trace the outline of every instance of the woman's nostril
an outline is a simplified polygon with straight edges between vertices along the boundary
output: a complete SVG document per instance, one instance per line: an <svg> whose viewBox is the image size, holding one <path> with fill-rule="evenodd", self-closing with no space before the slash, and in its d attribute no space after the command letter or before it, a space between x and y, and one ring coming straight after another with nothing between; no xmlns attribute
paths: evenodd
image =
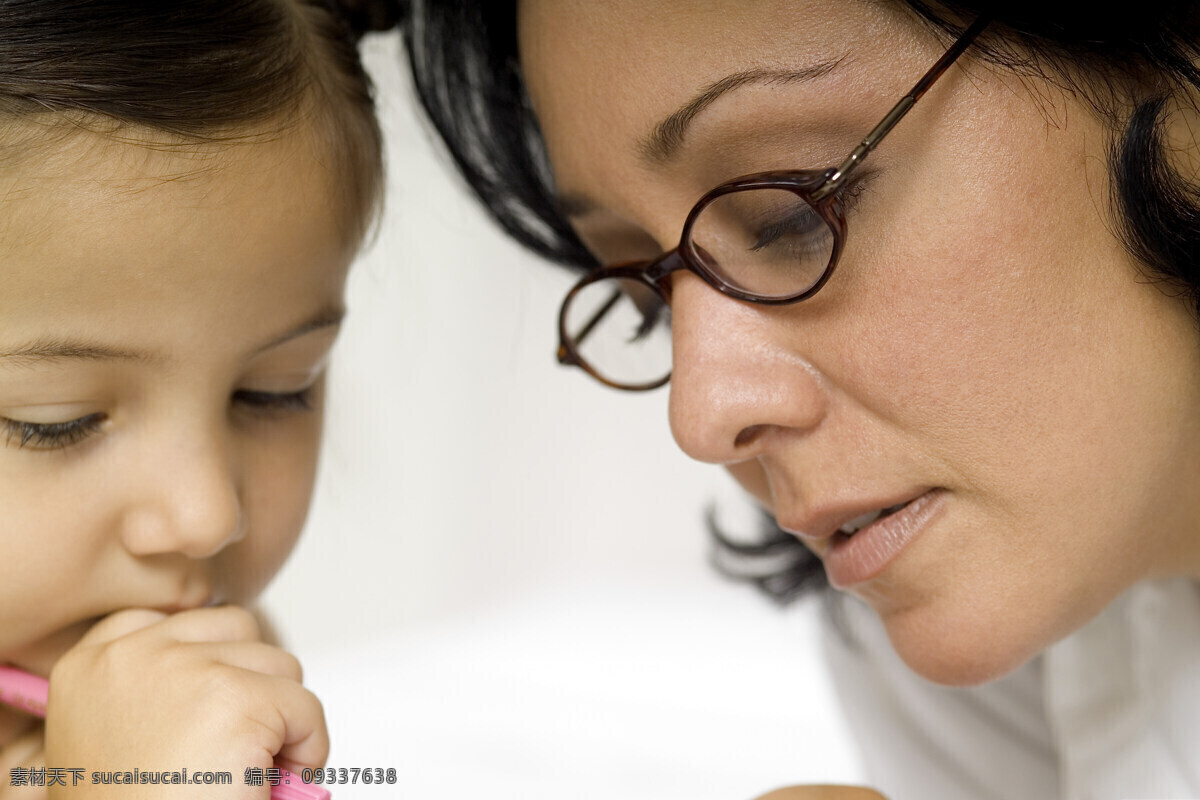
<svg viewBox="0 0 1200 800"><path fill-rule="evenodd" d="M761 425L753 425L742 429L735 438L734 446L739 448L747 446L753 443L765 431L765 426Z"/></svg>

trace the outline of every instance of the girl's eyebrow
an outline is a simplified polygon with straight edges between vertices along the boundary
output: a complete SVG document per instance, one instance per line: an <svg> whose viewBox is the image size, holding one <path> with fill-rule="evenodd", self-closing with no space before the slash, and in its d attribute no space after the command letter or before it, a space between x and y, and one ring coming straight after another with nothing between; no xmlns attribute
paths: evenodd
<svg viewBox="0 0 1200 800"><path fill-rule="evenodd" d="M758 84L775 85L811 81L829 74L846 60L846 55L832 60L821 62L800 69L786 70L757 68L730 74L706 86L691 99L658 123L648 135L641 140L638 148L643 157L652 163L659 164L669 161L681 145L688 127L699 114L725 94L748 85Z"/></svg>
<svg viewBox="0 0 1200 800"><path fill-rule="evenodd" d="M114 360L152 362L162 360L159 356L147 352L126 350L93 343L72 340L54 339L40 339L29 344L0 352L0 361L14 363L32 363L73 359L95 361Z"/></svg>
<svg viewBox="0 0 1200 800"><path fill-rule="evenodd" d="M45 338L11 349L0 350L0 364L26 364L67 360L106 361L134 361L146 363L157 363L167 360L161 354L113 347L97 343L73 340ZM317 330L340 325L345 315L345 309L338 307L330 307L320 311L317 315L264 344L256 352L260 353Z"/></svg>
<svg viewBox="0 0 1200 800"><path fill-rule="evenodd" d="M258 349L258 353L264 352L287 342L318 330L340 326L346 314L345 309L341 307L329 307L324 309L307 321L291 329L285 333L273 339Z"/></svg>

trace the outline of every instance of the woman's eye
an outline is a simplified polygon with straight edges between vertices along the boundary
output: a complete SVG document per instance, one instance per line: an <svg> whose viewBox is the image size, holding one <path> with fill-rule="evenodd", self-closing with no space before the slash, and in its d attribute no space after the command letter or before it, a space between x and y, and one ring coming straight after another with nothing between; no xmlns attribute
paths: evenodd
<svg viewBox="0 0 1200 800"><path fill-rule="evenodd" d="M6 445L17 449L52 450L63 449L79 443L98 432L108 417L102 413L95 413L73 420L57 423L35 423L5 418L0 420Z"/></svg>
<svg viewBox="0 0 1200 800"><path fill-rule="evenodd" d="M288 393L277 393L246 390L239 390L233 393L233 402L254 411L263 412L300 412L313 410L313 386L299 391Z"/></svg>
<svg viewBox="0 0 1200 800"><path fill-rule="evenodd" d="M751 249L756 252L782 243L802 247L815 236L824 238L827 232L826 224L807 203L799 202L785 215L761 226Z"/></svg>
<svg viewBox="0 0 1200 800"><path fill-rule="evenodd" d="M815 247L823 251L828 248L829 229L826 223L809 204L792 196L787 203L777 207L768 214L764 213L764 220L758 227L751 250L756 252L772 246L785 246L800 252ZM844 213L848 213L855 207L865 188L867 176L863 176L837 193Z"/></svg>

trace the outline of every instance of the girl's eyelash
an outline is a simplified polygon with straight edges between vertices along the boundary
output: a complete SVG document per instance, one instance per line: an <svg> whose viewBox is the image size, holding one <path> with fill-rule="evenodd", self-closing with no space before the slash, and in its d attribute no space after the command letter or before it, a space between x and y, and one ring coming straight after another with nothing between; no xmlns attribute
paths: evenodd
<svg viewBox="0 0 1200 800"><path fill-rule="evenodd" d="M0 433L6 445L19 449L28 448L44 450L56 450L68 448L81 442L100 431L107 418L107 414L95 413L78 419L59 423L34 423L4 418L0 418ZM242 390L234 392L233 399L235 403L262 413L300 411L311 411L313 388L309 387L301 391L289 393L273 393Z"/></svg>
<svg viewBox="0 0 1200 800"><path fill-rule="evenodd" d="M245 390L236 391L233 396L234 402L256 411L267 412L307 411L313 410L312 398L313 392L313 387L308 387L300 391L289 393L274 393Z"/></svg>
<svg viewBox="0 0 1200 800"><path fill-rule="evenodd" d="M30 446L40 449L50 450L63 449L78 443L99 431L107 416L101 413L96 413L78 419L60 423L34 423L5 419L1 422L7 444L20 449Z"/></svg>

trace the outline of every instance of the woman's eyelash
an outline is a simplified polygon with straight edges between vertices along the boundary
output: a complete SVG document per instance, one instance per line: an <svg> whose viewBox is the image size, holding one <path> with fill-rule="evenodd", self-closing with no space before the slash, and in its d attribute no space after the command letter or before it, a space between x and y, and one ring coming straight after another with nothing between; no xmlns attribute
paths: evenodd
<svg viewBox="0 0 1200 800"><path fill-rule="evenodd" d="M234 402L254 410L267 412L276 411L313 411L312 397L313 393L313 387L308 387L300 391L289 393L274 393L245 390L240 390L234 393L233 398Z"/></svg>
<svg viewBox="0 0 1200 800"><path fill-rule="evenodd" d="M852 207L867 189L873 177L875 176L873 172L865 172L840 192L839 195L847 207Z"/></svg>
<svg viewBox="0 0 1200 800"><path fill-rule="evenodd" d="M62 449L78 443L99 431L107 416L101 413L96 413L78 419L60 423L33 423L7 419L2 420L6 443L19 449L31 446L38 449Z"/></svg>

